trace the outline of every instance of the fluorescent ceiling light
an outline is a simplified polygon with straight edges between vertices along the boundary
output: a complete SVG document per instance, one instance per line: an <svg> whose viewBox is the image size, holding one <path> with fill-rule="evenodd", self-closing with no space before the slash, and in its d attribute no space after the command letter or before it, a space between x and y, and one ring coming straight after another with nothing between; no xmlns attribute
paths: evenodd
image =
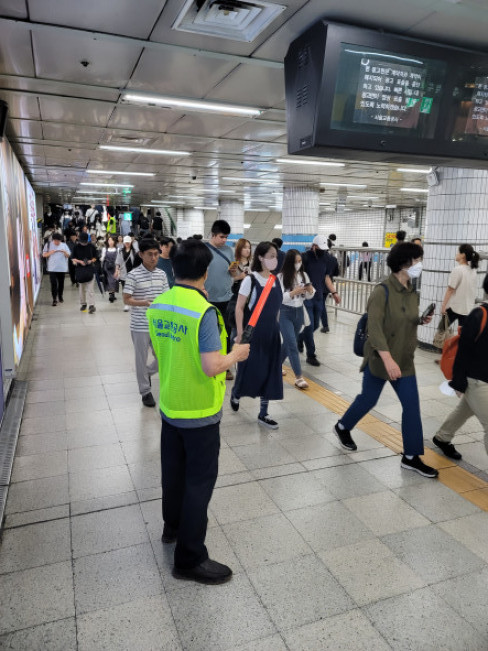
<svg viewBox="0 0 488 651"><path fill-rule="evenodd" d="M244 230L245 229L249 229L251 226L251 224L245 223L243 225Z"/></svg>
<svg viewBox="0 0 488 651"><path fill-rule="evenodd" d="M106 199L106 197L74 197L70 200L73 202L77 202L75 201L81 202L89 200L98 200L105 201Z"/></svg>
<svg viewBox="0 0 488 651"><path fill-rule="evenodd" d="M274 227L274 229L282 229L282 224L276 224Z"/></svg>
<svg viewBox="0 0 488 651"><path fill-rule="evenodd" d="M78 185L85 186L105 187L118 188L133 188L134 186L135 185L127 184L122 184L110 183L104 182L106 183L86 182L80 182L80 184Z"/></svg>
<svg viewBox="0 0 488 651"><path fill-rule="evenodd" d="M357 195L348 195L347 198L350 199L352 198L357 199L361 199L366 200L370 199L371 200L375 199L379 199L379 196L375 196Z"/></svg>
<svg viewBox="0 0 488 651"><path fill-rule="evenodd" d="M195 111L204 111L250 116L259 116L263 111L257 108L240 106L222 103L208 102L204 100L199 101L188 99L159 96L136 95L128 93L124 95L124 99L130 101L172 108L182 108Z"/></svg>
<svg viewBox="0 0 488 651"><path fill-rule="evenodd" d="M346 163L335 162L321 161L297 159L279 158L275 160L277 163L286 164L311 165L317 166L338 167L344 167Z"/></svg>
<svg viewBox="0 0 488 651"><path fill-rule="evenodd" d="M219 206L194 206L194 209L199 210L217 210L215 209Z"/></svg>
<svg viewBox="0 0 488 651"><path fill-rule="evenodd" d="M155 176L155 173L135 172L114 171L110 170L84 170L88 174L106 174L110 175L141 176Z"/></svg>
<svg viewBox="0 0 488 651"><path fill-rule="evenodd" d="M323 203L319 203L319 206L329 206L332 204L329 202L325 202Z"/></svg>
<svg viewBox="0 0 488 651"><path fill-rule="evenodd" d="M201 193L199 192L205 193L226 194L235 194L237 193L233 190L220 190L218 188L214 189L202 189L196 190L197 193Z"/></svg>
<svg viewBox="0 0 488 651"><path fill-rule="evenodd" d="M100 145L99 148L103 150L118 151L153 154L158 155L183 156L188 156L192 153L185 151L167 150L135 147L123 146L104 145Z"/></svg>
<svg viewBox="0 0 488 651"><path fill-rule="evenodd" d="M169 198L174 199L187 199L194 200L196 197L193 195L168 195ZM153 202L159 202L162 200L150 200Z"/></svg>
<svg viewBox="0 0 488 651"><path fill-rule="evenodd" d="M385 205L385 208L390 209L396 209L397 207L397 205L395 204L389 204Z"/></svg>
<svg viewBox="0 0 488 651"><path fill-rule="evenodd" d="M367 185L363 184L357 184L341 183L327 182L323 182L319 184L322 186L347 187L351 187L356 188L363 189L367 187Z"/></svg>
<svg viewBox="0 0 488 651"><path fill-rule="evenodd" d="M260 208L249 208L245 207L244 210L246 212L264 212L267 210Z"/></svg>
<svg viewBox="0 0 488 651"><path fill-rule="evenodd" d="M415 168L397 168L396 171L398 172L407 173L428 174L431 172L431 168L427 169Z"/></svg>
<svg viewBox="0 0 488 651"><path fill-rule="evenodd" d="M257 178L239 177L222 177L222 180L233 181L240 181L246 183L261 183L265 185L276 185L282 183L278 180L273 180Z"/></svg>
<svg viewBox="0 0 488 651"><path fill-rule="evenodd" d="M404 187L400 188L400 191L404 192L421 193L427 193L430 191L427 189L418 188L408 187Z"/></svg>

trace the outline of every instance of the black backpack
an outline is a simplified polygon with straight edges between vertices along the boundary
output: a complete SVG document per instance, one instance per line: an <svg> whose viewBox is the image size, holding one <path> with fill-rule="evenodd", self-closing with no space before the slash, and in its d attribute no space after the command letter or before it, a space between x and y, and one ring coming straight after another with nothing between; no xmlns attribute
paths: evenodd
<svg viewBox="0 0 488 651"><path fill-rule="evenodd" d="M357 324L355 333L354 338L353 346L354 354L360 357L364 357L364 349L365 343L368 337L367 329L368 321L368 314L366 311L360 318ZM384 287L385 293L386 303L388 302L389 292L388 286L383 283L379 284Z"/></svg>

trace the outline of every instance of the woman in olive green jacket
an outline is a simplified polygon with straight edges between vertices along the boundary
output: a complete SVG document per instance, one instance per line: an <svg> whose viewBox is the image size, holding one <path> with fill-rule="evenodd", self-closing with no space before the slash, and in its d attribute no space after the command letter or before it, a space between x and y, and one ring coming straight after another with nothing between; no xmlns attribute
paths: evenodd
<svg viewBox="0 0 488 651"><path fill-rule="evenodd" d="M400 243L391 248L387 261L392 273L385 282L375 287L368 303L368 338L365 344L364 360L361 367L363 374L362 391L335 426L335 432L342 446L348 450L357 450L350 431L376 404L386 381L390 382L402 404L402 433L404 449L401 464L402 468L413 470L426 477L435 478L439 474L436 470L424 464L420 458L424 451L419 399L414 363L414 354L417 343L417 327L420 323L418 307L418 295L413 289L411 280L418 277L422 270L423 247L412 243ZM425 319L423 323L431 322L431 316Z"/></svg>

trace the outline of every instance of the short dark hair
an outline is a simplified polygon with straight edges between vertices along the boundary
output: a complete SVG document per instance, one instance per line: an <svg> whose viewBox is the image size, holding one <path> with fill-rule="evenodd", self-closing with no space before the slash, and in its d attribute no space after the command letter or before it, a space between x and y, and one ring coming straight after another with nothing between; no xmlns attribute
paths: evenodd
<svg viewBox="0 0 488 651"><path fill-rule="evenodd" d="M423 254L423 248L419 245L408 242L401 242L392 247L387 258L387 264L393 273L398 273L403 268L411 264L414 259L422 258Z"/></svg>
<svg viewBox="0 0 488 651"><path fill-rule="evenodd" d="M283 244L283 240L280 238L277 237L272 239L272 243L276 245L279 248L277 249L281 249L281 248Z"/></svg>
<svg viewBox="0 0 488 651"><path fill-rule="evenodd" d="M229 235L231 231L230 226L227 221L223 220L216 220L212 225L211 229L211 233L214 235L221 234L225 235Z"/></svg>
<svg viewBox="0 0 488 651"><path fill-rule="evenodd" d="M368 242L364 241L362 244L362 247L369 247Z"/></svg>
<svg viewBox="0 0 488 651"><path fill-rule="evenodd" d="M175 244L175 242L173 238L164 236L160 238L159 242L161 246L166 246L170 244L176 245Z"/></svg>
<svg viewBox="0 0 488 651"><path fill-rule="evenodd" d="M63 237L61 233L57 232L54 232L52 235L52 240L63 241Z"/></svg>
<svg viewBox="0 0 488 651"><path fill-rule="evenodd" d="M396 235L397 241L402 242L405 240L406 236L406 231L402 230L398 230L396 233Z"/></svg>
<svg viewBox="0 0 488 651"><path fill-rule="evenodd" d="M212 253L206 244L198 240L192 239L187 239L178 244L172 259L175 277L180 280L197 280L204 276L212 260Z"/></svg>
<svg viewBox="0 0 488 651"><path fill-rule="evenodd" d="M336 241L337 237L334 233L330 233L332 234L329 234L328 239L333 240L331 241Z"/></svg>
<svg viewBox="0 0 488 651"><path fill-rule="evenodd" d="M142 238L140 241L139 246L139 250L141 253L150 250L155 249L159 251L160 249L159 243L153 238L149 238Z"/></svg>
<svg viewBox="0 0 488 651"><path fill-rule="evenodd" d="M251 266L251 270L259 272L263 271L262 265L260 259L259 261L259 256L264 257L272 247L277 251L276 245L269 241L264 241L259 243L256 247L253 258Z"/></svg>

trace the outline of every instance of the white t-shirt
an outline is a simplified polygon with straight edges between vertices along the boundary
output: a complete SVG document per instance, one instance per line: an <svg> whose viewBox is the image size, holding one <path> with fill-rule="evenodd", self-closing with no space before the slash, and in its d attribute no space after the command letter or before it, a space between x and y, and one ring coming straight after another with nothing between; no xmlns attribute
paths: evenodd
<svg viewBox="0 0 488 651"><path fill-rule="evenodd" d="M54 251L55 253L51 255L47 258L47 271L50 272L66 273L68 270L68 259L71 255L68 247L65 243L61 242L57 244L53 241L48 243L43 247L43 252L50 252Z"/></svg>
<svg viewBox="0 0 488 651"><path fill-rule="evenodd" d="M240 286L239 290L239 294L248 297L252 293L248 304L249 309L252 310L256 301L256 295L257 293L255 288L253 288L251 293L252 283L250 276L248 275L243 280ZM261 286L263 288L266 284L269 278L265 278L258 272L252 272L252 274Z"/></svg>
<svg viewBox="0 0 488 651"><path fill-rule="evenodd" d="M452 271L449 277L448 286L456 290L450 298L445 308L450 308L456 313L462 315L468 315L475 306L475 302L477 291L477 270L472 268L466 264L462 264L455 267Z"/></svg>
<svg viewBox="0 0 488 651"><path fill-rule="evenodd" d="M311 288L314 290L310 293L307 292L306 296L298 295L292 298L290 296L290 290L285 290L283 283L283 274L279 272L278 277L280 282L283 294L283 305L298 308L303 306L303 301L310 299L315 295L315 288ZM295 276L292 289L305 285L310 282L310 278L306 272L303 272L304 280L302 280L302 275L299 271Z"/></svg>

